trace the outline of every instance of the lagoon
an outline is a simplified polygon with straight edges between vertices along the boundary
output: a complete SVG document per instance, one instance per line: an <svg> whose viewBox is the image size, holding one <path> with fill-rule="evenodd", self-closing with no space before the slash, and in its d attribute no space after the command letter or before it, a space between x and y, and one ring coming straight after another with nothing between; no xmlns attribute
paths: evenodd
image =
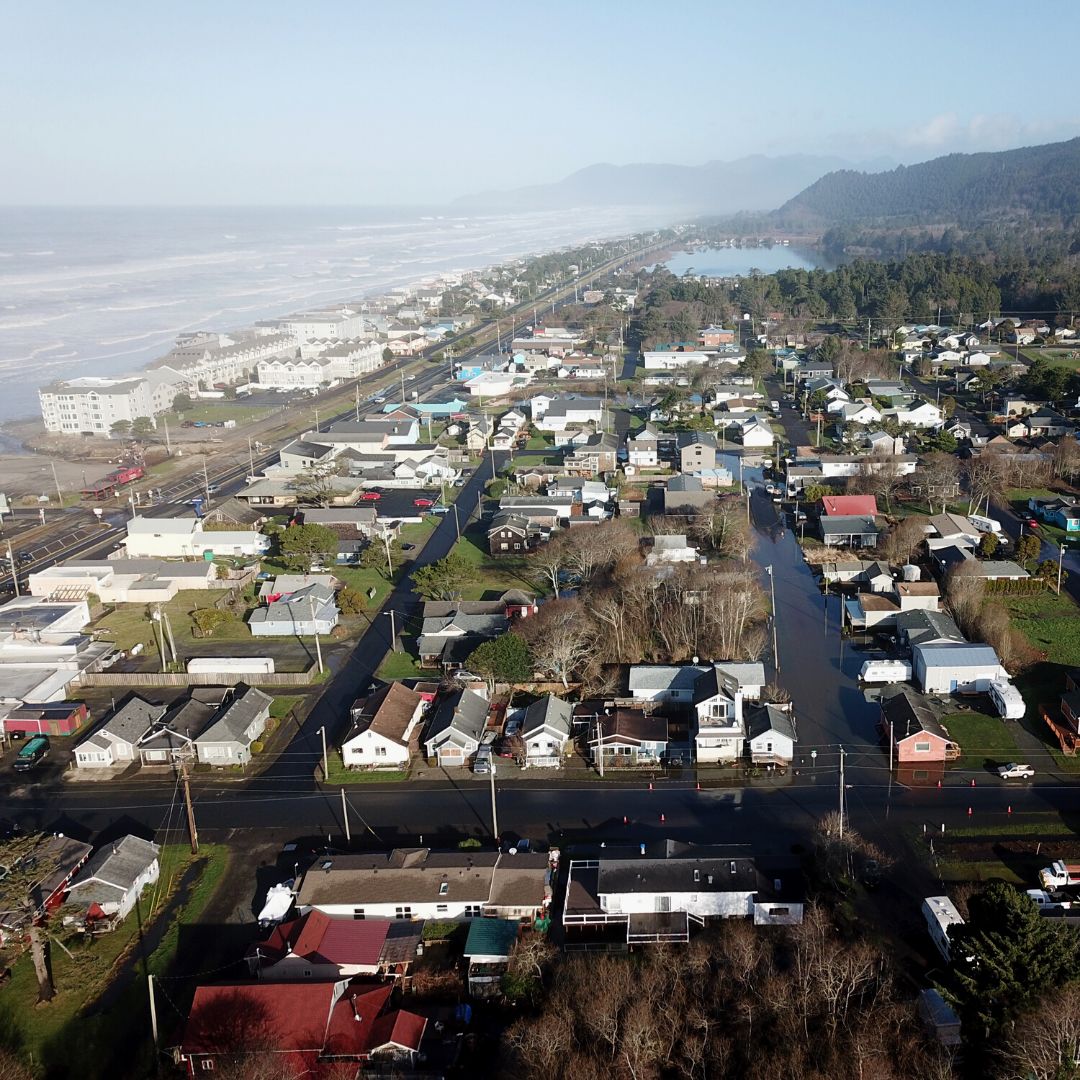
<svg viewBox="0 0 1080 1080"><path fill-rule="evenodd" d="M724 278L749 275L753 269L769 275L779 270L793 268L797 269L832 268L832 263L818 250L802 247L774 245L770 247L711 247L690 252L680 250L662 264L675 275L680 276L686 273L713 278Z"/></svg>

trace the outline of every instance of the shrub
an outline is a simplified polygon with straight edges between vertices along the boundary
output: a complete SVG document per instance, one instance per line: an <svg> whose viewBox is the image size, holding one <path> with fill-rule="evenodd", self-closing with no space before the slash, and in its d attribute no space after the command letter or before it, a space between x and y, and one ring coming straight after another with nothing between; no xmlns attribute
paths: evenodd
<svg viewBox="0 0 1080 1080"><path fill-rule="evenodd" d="M367 595L362 591L347 585L338 592L336 599L337 605L341 613L345 615L356 615L361 613L367 608Z"/></svg>
<svg viewBox="0 0 1080 1080"><path fill-rule="evenodd" d="M475 838L468 838L459 842L458 848L462 850L478 849L482 846L480 841Z"/></svg>
<svg viewBox="0 0 1080 1080"><path fill-rule="evenodd" d="M260 740L252 741L251 748L252 754L259 754L263 752L265 746L264 742Z"/></svg>

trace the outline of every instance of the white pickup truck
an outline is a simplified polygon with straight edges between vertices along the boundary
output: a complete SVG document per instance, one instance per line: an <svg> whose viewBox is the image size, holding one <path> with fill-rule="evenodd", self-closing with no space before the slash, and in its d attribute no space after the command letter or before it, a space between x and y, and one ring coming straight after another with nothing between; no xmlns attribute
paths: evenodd
<svg viewBox="0 0 1080 1080"><path fill-rule="evenodd" d="M1003 779L1028 779L1034 777L1035 771L1031 766L1024 764L1011 763L997 767L998 775Z"/></svg>

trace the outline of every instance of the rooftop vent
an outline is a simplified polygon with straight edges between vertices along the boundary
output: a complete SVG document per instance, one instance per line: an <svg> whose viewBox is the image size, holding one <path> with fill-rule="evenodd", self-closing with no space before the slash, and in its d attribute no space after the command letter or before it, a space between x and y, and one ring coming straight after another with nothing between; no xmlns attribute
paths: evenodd
<svg viewBox="0 0 1080 1080"><path fill-rule="evenodd" d="M737 873L737 867L736 863L733 859L730 863L730 872L733 876Z"/></svg>
<svg viewBox="0 0 1080 1080"><path fill-rule="evenodd" d="M693 878L694 882L700 882L700 869L694 869L693 874Z"/></svg>

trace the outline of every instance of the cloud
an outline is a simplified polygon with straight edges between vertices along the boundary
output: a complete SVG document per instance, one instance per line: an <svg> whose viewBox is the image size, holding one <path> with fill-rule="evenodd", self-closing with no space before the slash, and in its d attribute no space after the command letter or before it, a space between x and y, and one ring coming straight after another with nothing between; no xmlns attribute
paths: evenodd
<svg viewBox="0 0 1080 1080"><path fill-rule="evenodd" d="M897 150L923 151L934 153L998 150L1055 141L1075 136L1080 130L1080 118L1048 119L1031 120L1012 114L975 114L965 118L946 111L897 134Z"/></svg>

